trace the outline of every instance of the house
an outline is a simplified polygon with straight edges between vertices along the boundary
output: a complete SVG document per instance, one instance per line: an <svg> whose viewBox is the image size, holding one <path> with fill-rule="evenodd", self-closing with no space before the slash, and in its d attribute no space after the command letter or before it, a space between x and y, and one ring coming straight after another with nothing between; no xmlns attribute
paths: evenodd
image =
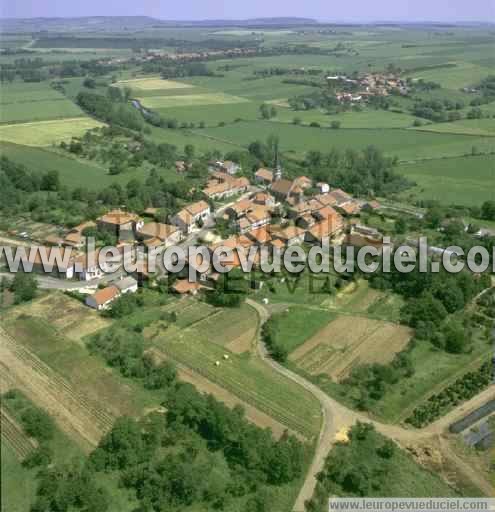
<svg viewBox="0 0 495 512"><path fill-rule="evenodd" d="M228 160L224 161L218 161L210 162L209 169L211 171L216 171L225 173L229 175L234 175L241 170L241 166L238 163Z"/></svg>
<svg viewBox="0 0 495 512"><path fill-rule="evenodd" d="M223 199L241 193L246 192L250 184L248 179L243 177L239 178L232 178L229 174L215 173L209 181L206 188L202 190L204 194L208 199L214 200Z"/></svg>
<svg viewBox="0 0 495 512"><path fill-rule="evenodd" d="M86 305L98 311L108 309L113 301L119 297L120 293L119 289L115 286L112 285L105 288L99 290L92 295L88 296L85 301Z"/></svg>
<svg viewBox="0 0 495 512"><path fill-rule="evenodd" d="M271 192L276 199L280 201L286 201L290 195L294 185L293 181L283 178L274 182L271 187Z"/></svg>
<svg viewBox="0 0 495 512"><path fill-rule="evenodd" d="M228 216L230 218L235 220L244 215L248 210L252 209L254 205L252 201L246 198L240 200L236 202L225 210L225 212Z"/></svg>
<svg viewBox="0 0 495 512"><path fill-rule="evenodd" d="M237 225L239 230L241 234L249 231L258 229L269 224L271 219L270 213L268 208L261 206L252 205L254 206L248 210L243 217L239 218Z"/></svg>
<svg viewBox="0 0 495 512"><path fill-rule="evenodd" d="M346 216L350 216L357 215L359 214L361 210L361 206L357 201L353 200L350 201L345 203L341 205L336 205L336 209L344 215Z"/></svg>
<svg viewBox="0 0 495 512"><path fill-rule="evenodd" d="M294 185L299 187L304 190L308 189L312 187L312 180L309 178L305 176L300 176L294 179Z"/></svg>
<svg viewBox="0 0 495 512"><path fill-rule="evenodd" d="M270 241L269 244L273 249L274 251L278 251L282 252L285 248L285 244L282 240L278 239L274 239Z"/></svg>
<svg viewBox="0 0 495 512"><path fill-rule="evenodd" d="M172 223L176 226L185 234L190 234L192 231L196 223L205 221L210 216L211 212L209 204L205 201L199 201L185 207L172 217Z"/></svg>
<svg viewBox="0 0 495 512"><path fill-rule="evenodd" d="M260 185L267 186L271 185L274 179L274 176L273 171L270 170L265 168L259 168L255 173L255 182Z"/></svg>
<svg viewBox="0 0 495 512"><path fill-rule="evenodd" d="M249 239L257 245L261 246L267 244L272 241L272 235L266 227L262 227L257 229L253 230L247 232L246 235Z"/></svg>
<svg viewBox="0 0 495 512"><path fill-rule="evenodd" d="M138 281L132 277L128 276L111 284L115 285L118 289L120 294L135 293L138 289Z"/></svg>
<svg viewBox="0 0 495 512"><path fill-rule="evenodd" d="M95 228L96 224L92 221L88 221L81 224L73 228L66 234L62 244L69 247L73 247L79 249L84 247L85 243L85 238L83 234L84 230L91 228Z"/></svg>
<svg viewBox="0 0 495 512"><path fill-rule="evenodd" d="M304 213L303 215L299 216L296 220L296 225L304 229L308 229L314 225L317 222L314 216L309 213Z"/></svg>
<svg viewBox="0 0 495 512"><path fill-rule="evenodd" d="M380 252L383 248L383 235L379 231L374 228L362 225L356 224L351 226L350 232L346 238L346 243L353 246L358 247L370 246L377 248Z"/></svg>
<svg viewBox="0 0 495 512"><path fill-rule="evenodd" d="M181 279L176 281L172 287L173 291L181 295L189 294L193 296L197 294L200 289L205 287L199 283L195 282L191 282L186 279Z"/></svg>
<svg viewBox="0 0 495 512"><path fill-rule="evenodd" d="M322 245L324 239L330 239L342 233L343 225L341 216L337 214L336 216L329 217L313 225L306 233L305 238L306 242L314 244Z"/></svg>
<svg viewBox="0 0 495 512"><path fill-rule="evenodd" d="M112 210L97 219L97 225L98 229L105 230L119 237L125 236L127 234L132 234L141 228L144 223L136 214L120 210Z"/></svg>
<svg viewBox="0 0 495 512"><path fill-rule="evenodd" d="M274 207L275 205L275 199L272 195L268 193L263 191L264 192L258 192L254 194L251 198L251 201L255 204L263 206Z"/></svg>
<svg viewBox="0 0 495 512"><path fill-rule="evenodd" d="M286 247L295 244L300 244L304 242L305 236L306 231L302 228L295 226L290 226L278 231L273 233L273 237L278 239L282 241Z"/></svg>
<svg viewBox="0 0 495 512"><path fill-rule="evenodd" d="M329 192L330 190L329 184L328 183L320 182L316 185L321 194L325 194Z"/></svg>
<svg viewBox="0 0 495 512"><path fill-rule="evenodd" d="M142 241L146 248L156 247L160 252L167 247L178 244L182 238L182 233L178 227L161 223L151 222L143 225L143 226L137 234L138 238Z"/></svg>

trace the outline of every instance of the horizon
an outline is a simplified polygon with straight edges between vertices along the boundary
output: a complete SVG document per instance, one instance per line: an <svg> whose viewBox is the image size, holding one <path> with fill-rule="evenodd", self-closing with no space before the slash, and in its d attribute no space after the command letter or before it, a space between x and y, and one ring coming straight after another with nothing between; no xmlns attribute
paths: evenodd
<svg viewBox="0 0 495 512"><path fill-rule="evenodd" d="M306 18L315 20L321 23L360 23L364 24L383 23L484 23L493 24L495 20L495 6L482 0L474 0L468 4L460 0L443 0L433 3L426 0L392 2L385 0L379 0L371 5L364 0L355 0L351 11L346 5L330 6L321 0L310 0L303 5L287 5L280 0L276 0L267 5L261 0L254 0L248 5L233 5L221 0L210 0L204 3L197 0L185 0L179 5L156 5L155 0L145 0L138 6L128 0L117 3L112 1L102 4L94 0L88 0L83 4L67 4L58 0L37 1L33 0L18 0L14 3L3 5L0 11L0 19L21 19L54 18L66 19L92 17L149 17L164 21L180 22L187 21L244 21L254 19L287 18Z"/></svg>

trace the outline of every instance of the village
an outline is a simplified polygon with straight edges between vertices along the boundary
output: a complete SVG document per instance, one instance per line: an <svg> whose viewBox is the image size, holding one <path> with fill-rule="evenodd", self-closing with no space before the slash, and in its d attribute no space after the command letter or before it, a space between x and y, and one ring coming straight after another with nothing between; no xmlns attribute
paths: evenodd
<svg viewBox="0 0 495 512"><path fill-rule="evenodd" d="M361 210L380 211L380 203L357 199L340 189L332 189L328 183L315 183L304 175L292 179L285 177L281 166L277 164L275 169L259 168L254 174L252 182L246 177L237 175L241 170L239 164L231 161L213 161L208 165L209 175L202 193L204 199L185 205L163 223L157 221L158 208L148 208L138 213L121 208L108 211L94 222L89 220L69 230L63 236L49 235L37 243L28 255L34 272L47 273L40 248L50 257L55 249L60 253L64 266L55 261L51 277L61 280L81 281L80 289L87 295L85 303L95 310L106 310L123 294L136 292L144 283L165 277L167 272L162 266L153 273L148 271L145 258L151 251L158 256L171 246L206 245L211 252L221 246L234 250L232 261L227 262L233 269L242 266L235 249L247 251L252 247L266 247L281 254L291 245L322 246L324 239L335 245L372 246L381 249L384 237L377 229L360 224L359 217ZM200 289L211 289L220 276L212 267L198 273L193 283L187 278L189 266L196 263L185 261L186 269L173 284L172 291L180 295L196 295ZM116 253L105 259L105 265L98 264L101 247L86 247L87 237L98 233L107 235L116 241ZM124 261L135 263L136 270L129 274L122 270ZM175 168L179 174L187 168L186 162L178 161ZM227 236L221 237L216 228L220 224L227 227ZM259 251L252 266L259 267L261 260ZM64 260L65 251L70 251L70 257Z"/></svg>
<svg viewBox="0 0 495 512"><path fill-rule="evenodd" d="M351 78L345 75L334 75L326 77L327 84L336 90L335 97L340 103L349 102L353 103L366 101L371 97L383 97L395 94L402 95L408 95L409 89L406 80L402 78L396 73L368 73L356 78Z"/></svg>

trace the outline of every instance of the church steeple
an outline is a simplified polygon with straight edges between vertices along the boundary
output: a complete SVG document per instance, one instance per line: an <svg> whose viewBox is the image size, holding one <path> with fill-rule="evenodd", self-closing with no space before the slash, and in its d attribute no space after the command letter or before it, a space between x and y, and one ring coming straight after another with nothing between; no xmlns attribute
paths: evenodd
<svg viewBox="0 0 495 512"><path fill-rule="evenodd" d="M275 165L274 180L277 181L281 179L282 177L282 169L279 158L278 143L277 143L275 147Z"/></svg>

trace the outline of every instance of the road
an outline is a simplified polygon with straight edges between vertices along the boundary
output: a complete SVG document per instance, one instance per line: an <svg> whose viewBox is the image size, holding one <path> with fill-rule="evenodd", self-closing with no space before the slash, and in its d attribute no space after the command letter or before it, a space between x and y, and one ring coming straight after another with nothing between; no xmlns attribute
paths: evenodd
<svg viewBox="0 0 495 512"><path fill-rule="evenodd" d="M435 446L441 448L444 455L454 463L461 474L471 481L488 496L495 495L494 487L450 450L447 444L444 440L440 443L441 436L450 423L457 420L495 396L495 385L491 387L470 401L461 405L443 418L420 430L407 429L400 426L386 424L372 420L367 415L351 410L332 398L311 382L274 361L269 355L260 335L262 325L268 320L270 314L264 306L250 299L246 299L247 304L254 308L259 315L258 350L259 357L274 370L300 385L311 393L320 401L322 413L322 424L318 441L313 460L308 471L305 481L300 491L293 508L293 512L305 512L305 502L312 497L317 482L316 475L323 470L325 459L335 442L336 434L343 429L347 429L358 421L372 423L378 432L385 436L393 439L403 447L416 443L429 440L434 442Z"/></svg>

